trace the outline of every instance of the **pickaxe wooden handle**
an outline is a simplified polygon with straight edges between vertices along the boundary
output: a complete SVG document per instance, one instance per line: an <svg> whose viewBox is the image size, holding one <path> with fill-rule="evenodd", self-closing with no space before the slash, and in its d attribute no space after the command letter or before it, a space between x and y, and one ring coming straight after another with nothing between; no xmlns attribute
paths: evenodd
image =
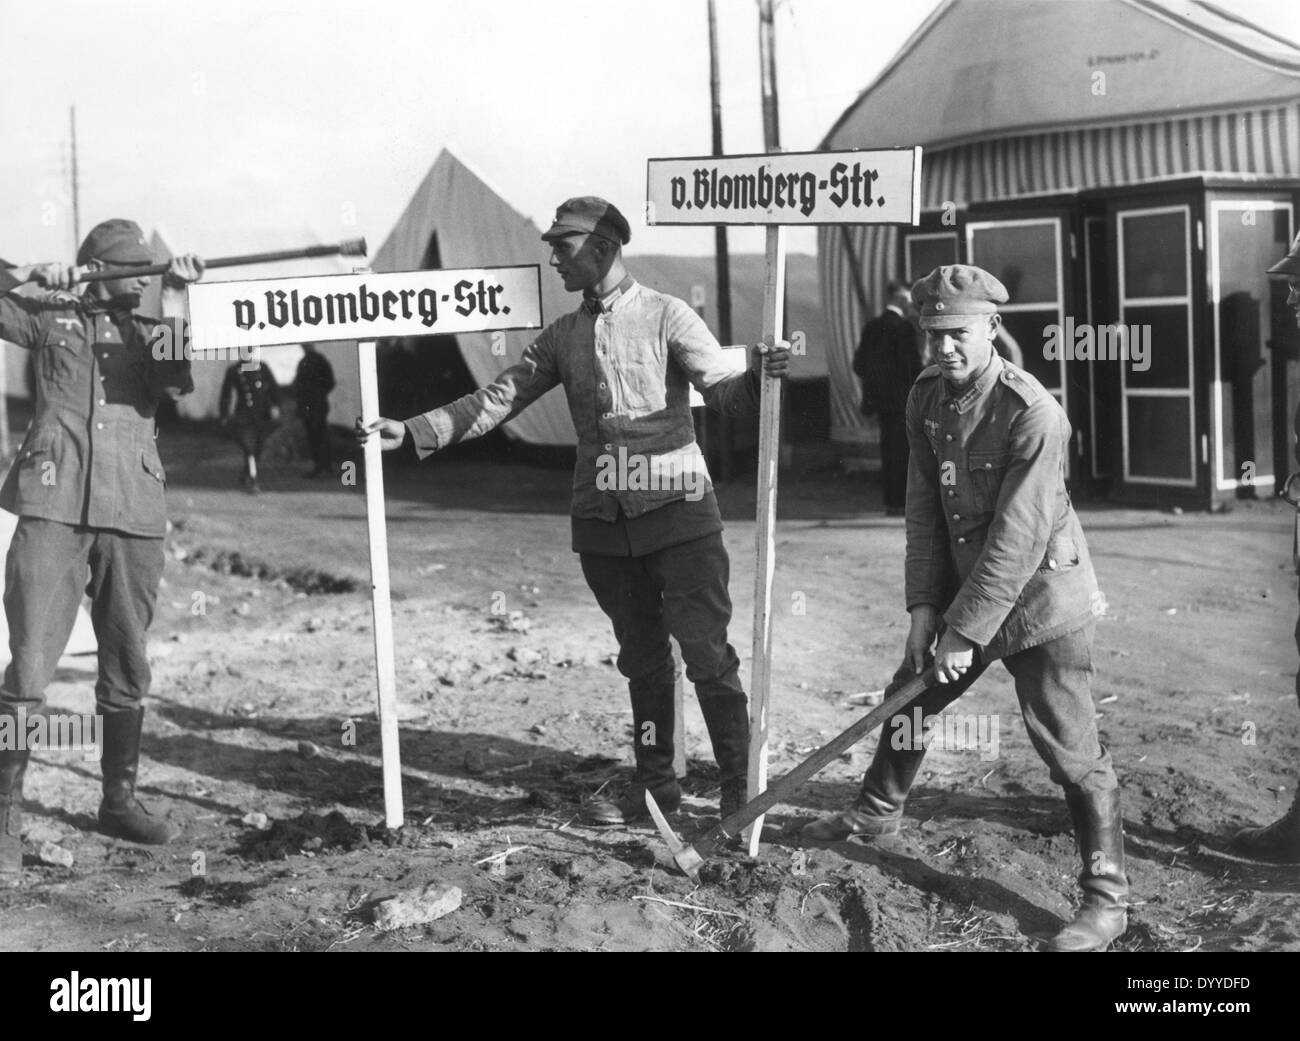
<svg viewBox="0 0 1300 1041"><path fill-rule="evenodd" d="M359 238L328 245L318 245L294 249L209 259L205 264L205 270L218 268L287 260L337 255L352 256L365 256L367 251L365 239ZM77 269L76 282L89 282L161 274L168 270L170 264L155 264L146 266L113 267L98 269Z"/></svg>
<svg viewBox="0 0 1300 1041"><path fill-rule="evenodd" d="M810 778L886 720L902 710L936 682L933 668L927 668L924 672L902 684L878 706L819 749L762 792L690 845L683 847L670 832L663 836L673 850L674 859L681 870L693 879L698 880L698 867L728 840L734 837L805 781ZM647 802L653 798L647 791Z"/></svg>

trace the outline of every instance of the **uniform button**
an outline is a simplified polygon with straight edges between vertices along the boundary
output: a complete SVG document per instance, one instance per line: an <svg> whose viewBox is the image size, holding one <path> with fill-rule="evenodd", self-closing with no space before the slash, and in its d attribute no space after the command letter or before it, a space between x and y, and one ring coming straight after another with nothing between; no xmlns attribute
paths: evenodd
<svg viewBox="0 0 1300 1041"><path fill-rule="evenodd" d="M104 425L101 421L96 424L96 429L100 430L104 429Z"/></svg>
<svg viewBox="0 0 1300 1041"><path fill-rule="evenodd" d="M953 514L951 518L955 521L960 521L962 517L958 514Z"/></svg>
<svg viewBox="0 0 1300 1041"><path fill-rule="evenodd" d="M954 497L958 494L955 489L949 489L947 493L949 497Z"/></svg>
<svg viewBox="0 0 1300 1041"><path fill-rule="evenodd" d="M953 435L949 434L945 436L945 441L948 442L952 442L953 440Z"/></svg>
<svg viewBox="0 0 1300 1041"><path fill-rule="evenodd" d="M604 381L599 384L599 389L603 389L601 390L607 389L607 385Z"/></svg>
<svg viewBox="0 0 1300 1041"><path fill-rule="evenodd" d="M1048 566L1050 570L1057 570L1058 564L1056 560L1050 557L1048 561Z"/></svg>
<svg viewBox="0 0 1300 1041"><path fill-rule="evenodd" d="M949 411L955 411L956 407L955 403L950 403L948 406Z"/></svg>
<svg viewBox="0 0 1300 1041"><path fill-rule="evenodd" d="M603 418L608 419L613 418L614 414L613 412L603 412Z"/></svg>
<svg viewBox="0 0 1300 1041"><path fill-rule="evenodd" d="M956 540L958 544L964 545L968 540L964 537L960 537Z"/></svg>
<svg viewBox="0 0 1300 1041"><path fill-rule="evenodd" d="M60 340L59 343L60 346L65 346L67 345L67 341L65 340Z"/></svg>
<svg viewBox="0 0 1300 1041"><path fill-rule="evenodd" d="M607 443L604 445L604 449L606 452L613 451L614 447L613 443Z"/></svg>
<svg viewBox="0 0 1300 1041"><path fill-rule="evenodd" d="M991 463L986 462L983 467L987 470L991 470L993 468L992 467Z"/></svg>
<svg viewBox="0 0 1300 1041"><path fill-rule="evenodd" d="M102 398L98 400L98 405L101 406L105 406L106 404L106 399Z"/></svg>

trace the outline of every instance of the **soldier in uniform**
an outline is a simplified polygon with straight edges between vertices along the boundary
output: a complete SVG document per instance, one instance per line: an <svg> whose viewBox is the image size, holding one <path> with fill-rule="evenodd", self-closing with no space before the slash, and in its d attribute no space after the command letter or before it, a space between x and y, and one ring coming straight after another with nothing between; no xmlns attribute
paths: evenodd
<svg viewBox="0 0 1300 1041"><path fill-rule="evenodd" d="M38 298L9 293L0 298L0 336L32 352L36 379L35 416L0 492L0 506L20 517L8 554L4 599L12 658L0 687L0 724L19 734L24 717L40 712L46 689L71 632L83 592L92 597L91 617L98 644L97 712L102 716L103 797L97 814L104 833L137 842L163 845L179 833L171 824L152 818L134 797L144 712L141 704L152 679L145 644L164 564L165 478L155 443L155 412L162 397L193 390L181 324L135 314L147 275L93 282L81 296L70 293L75 271L54 263L5 272L9 285L33 280L54 291ZM0 874L21 871L20 809L29 749L0 745ZM111 219L92 228L77 254L77 265L145 265L154 260L135 222ZM202 260L187 256L175 258L163 280L166 310L181 313L180 291L203 274Z"/></svg>
<svg viewBox="0 0 1300 1041"><path fill-rule="evenodd" d="M219 415L223 426L233 422L235 437L244 455L244 470L240 480L251 495L259 492L259 462L268 436L280 419L280 401L279 386L270 369L261 359L260 348L254 348L249 360L231 364L226 371L220 396Z"/></svg>
<svg viewBox="0 0 1300 1041"><path fill-rule="evenodd" d="M329 406L328 397L335 384L333 370L328 360L321 354L313 343L303 343L304 354L297 367L293 387L298 415L303 422L313 462L309 477L329 476L331 472L331 459L327 418Z"/></svg>
<svg viewBox="0 0 1300 1041"><path fill-rule="evenodd" d="M904 802L925 755L923 743L894 740L919 705L923 718L936 715L968 689L991 663L1000 658L1012 674L1029 738L1064 792L1084 869L1079 879L1084 901L1076 918L1046 943L1051 950L1102 950L1125 931L1128 883L1125 875L1119 791L1109 755L1099 741L1090 689L1091 649L1100 599L1084 535L1064 484L1064 460L1071 427L1060 405L1032 376L1001 358L993 347L1007 293L997 278L976 266L952 265L938 268L911 289L935 362L920 374L907 401L907 431L911 449L907 492L905 585L911 628L894 688L923 669L932 657L937 681L905 714L886 723L854 808L806 826L803 835L809 841L833 841L857 834L869 839L899 832Z"/></svg>
<svg viewBox="0 0 1300 1041"><path fill-rule="evenodd" d="M1236 835L1232 847L1238 852L1258 860L1294 864L1300 863L1300 795L1296 795L1286 815L1266 826L1246 828ZM1297 326L1300 326L1300 235L1297 235L1287 255L1280 261L1268 269L1269 276L1287 279L1288 292L1286 303L1295 309ZM1283 494L1300 510L1300 474L1293 474L1288 480ZM1297 408L1293 423L1296 439L1295 450L1297 461L1300 462L1300 408ZM1296 623L1295 638L1300 651L1300 622ZM1300 697L1300 672L1296 679L1297 696ZM1296 522L1300 530L1300 518Z"/></svg>

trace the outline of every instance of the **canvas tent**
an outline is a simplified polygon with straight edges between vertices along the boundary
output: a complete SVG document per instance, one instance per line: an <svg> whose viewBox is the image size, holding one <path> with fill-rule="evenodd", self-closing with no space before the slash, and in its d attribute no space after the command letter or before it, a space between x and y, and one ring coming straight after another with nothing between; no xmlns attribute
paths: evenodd
<svg viewBox="0 0 1300 1041"><path fill-rule="evenodd" d="M1297 397L1283 302L1263 270L1286 251L1300 196L1300 47L1206 3L1126 0L1063 3L1050 0L945 0L834 125L822 144L827 149L924 145L921 228L822 229L818 256L830 336L832 434L837 441L860 442L866 434L850 359L864 320L880 310L886 280L918 278L938 264L965 261L993 269L1013 293L1004 318L1024 349L1027 367L1062 400L1076 432L1067 464L1075 491L1135 501L1208 505L1249 485L1270 487L1288 469L1285 429ZM1147 363L1050 357L1045 330L1067 322L1147 332Z"/></svg>
<svg viewBox="0 0 1300 1041"><path fill-rule="evenodd" d="M373 260L372 267L379 272L537 264L542 268L541 291L544 323L572 309L573 303L556 279L545 277L549 253L540 240L540 231L533 223L508 205L484 180L450 152L443 149ZM507 433L530 444L542 446L570 446L577 441L563 393L557 387L508 424ZM519 330L504 333L504 356L492 354L492 333L464 333L456 337L464 361L477 387L487 384L504 368L519 361L537 331Z"/></svg>

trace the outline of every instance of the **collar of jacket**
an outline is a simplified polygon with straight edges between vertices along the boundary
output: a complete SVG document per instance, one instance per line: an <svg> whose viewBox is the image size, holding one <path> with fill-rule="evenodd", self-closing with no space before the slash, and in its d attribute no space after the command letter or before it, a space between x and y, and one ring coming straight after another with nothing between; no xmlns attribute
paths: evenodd
<svg viewBox="0 0 1300 1041"><path fill-rule="evenodd" d="M589 314L596 315L604 311L610 311L619 300L628 293L636 283L629 273L616 287L603 297L598 297L589 291L584 292L583 308Z"/></svg>
<svg viewBox="0 0 1300 1041"><path fill-rule="evenodd" d="M989 362L985 368L959 396L954 395L952 386L945 381L948 401L955 404L955 409L958 414L963 414L984 396L1001 375L1004 365L1001 357L994 348Z"/></svg>
<svg viewBox="0 0 1300 1041"><path fill-rule="evenodd" d="M113 306L113 300L106 301L88 292L83 292L78 299L78 305L85 315L92 316L99 314L106 314L119 326L125 323L130 323L133 313L131 307Z"/></svg>

